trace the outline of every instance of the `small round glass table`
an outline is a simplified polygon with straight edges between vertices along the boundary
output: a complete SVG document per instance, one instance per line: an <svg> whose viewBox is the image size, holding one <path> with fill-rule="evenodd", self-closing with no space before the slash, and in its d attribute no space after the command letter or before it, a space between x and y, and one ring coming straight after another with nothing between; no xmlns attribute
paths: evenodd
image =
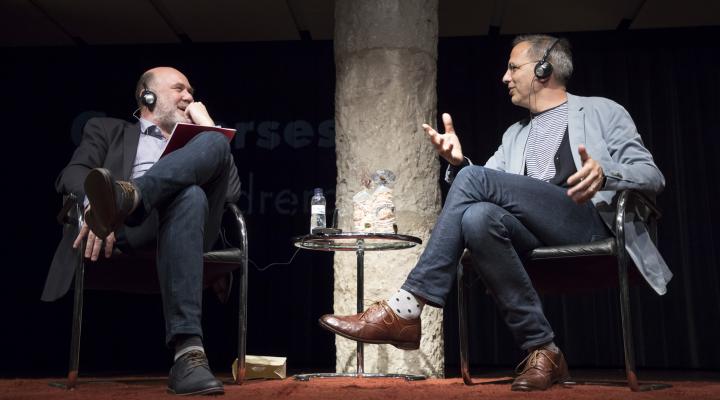
<svg viewBox="0 0 720 400"><path fill-rule="evenodd" d="M377 251L398 250L410 248L423 243L420 238L408 235L387 233L344 232L331 234L309 234L295 237L291 239L295 246L304 249L324 251L356 251L357 279L357 313L364 312L364 252L369 251ZM424 375L364 373L364 346L363 342L357 342L356 359L356 373L316 373L295 375L295 379L305 381L311 378L349 377L366 377L403 378L410 381L426 379Z"/></svg>

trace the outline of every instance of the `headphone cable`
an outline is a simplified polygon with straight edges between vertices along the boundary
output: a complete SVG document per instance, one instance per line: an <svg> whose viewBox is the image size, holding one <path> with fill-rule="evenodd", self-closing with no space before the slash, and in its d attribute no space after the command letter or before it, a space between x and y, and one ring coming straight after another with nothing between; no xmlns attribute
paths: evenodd
<svg viewBox="0 0 720 400"><path fill-rule="evenodd" d="M272 266L279 265L290 265L293 261L296 256L301 249L297 248L289 260L290 261L284 262L279 262L271 263L261 267L256 264L255 262L248 258L248 262L254 266L258 271L264 271L270 267Z"/></svg>

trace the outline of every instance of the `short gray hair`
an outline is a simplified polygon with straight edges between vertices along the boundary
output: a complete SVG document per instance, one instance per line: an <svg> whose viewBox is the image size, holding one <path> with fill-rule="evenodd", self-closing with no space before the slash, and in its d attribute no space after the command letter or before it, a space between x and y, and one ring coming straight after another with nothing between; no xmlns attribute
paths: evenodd
<svg viewBox="0 0 720 400"><path fill-rule="evenodd" d="M551 63L553 67L553 76L562 84L566 86L572 75L573 69L572 53L569 42L565 39L559 39L548 35L536 34L530 35L521 35L516 37L512 42L513 47L525 41L530 44L528 51L529 56L534 59L539 61L543 56L546 50L557 40L557 43L550 52L547 61Z"/></svg>

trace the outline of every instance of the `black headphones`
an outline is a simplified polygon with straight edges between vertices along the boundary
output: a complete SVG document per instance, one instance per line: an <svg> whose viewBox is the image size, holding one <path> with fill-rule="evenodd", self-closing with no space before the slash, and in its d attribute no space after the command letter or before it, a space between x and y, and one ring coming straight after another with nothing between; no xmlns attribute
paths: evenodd
<svg viewBox="0 0 720 400"><path fill-rule="evenodd" d="M546 51L540 61L538 61L534 68L534 73L538 80L543 80L548 78L552 75L553 68L552 64L547 60L551 51L560 40L561 39L556 39Z"/></svg>
<svg viewBox="0 0 720 400"><path fill-rule="evenodd" d="M144 105L151 111L153 111L157 98L154 92L148 89L146 85L143 85L144 89L139 96L140 103Z"/></svg>

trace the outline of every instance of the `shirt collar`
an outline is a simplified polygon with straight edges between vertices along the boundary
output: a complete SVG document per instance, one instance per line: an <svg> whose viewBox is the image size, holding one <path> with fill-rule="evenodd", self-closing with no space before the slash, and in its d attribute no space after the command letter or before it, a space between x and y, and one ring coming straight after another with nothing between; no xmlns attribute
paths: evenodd
<svg viewBox="0 0 720 400"><path fill-rule="evenodd" d="M542 115L545 114L550 114L554 112L554 111L558 111L564 108L567 109L567 104L568 104L567 100L563 102L563 103L537 113L531 113L533 117L537 117Z"/></svg>
<svg viewBox="0 0 720 400"><path fill-rule="evenodd" d="M140 122L141 134L144 134L163 140L165 139L160 129L154 124L146 119L140 118L139 120Z"/></svg>
<svg viewBox="0 0 720 400"><path fill-rule="evenodd" d="M141 132L145 132L149 126L155 125L150 121L143 118L139 118Z"/></svg>

